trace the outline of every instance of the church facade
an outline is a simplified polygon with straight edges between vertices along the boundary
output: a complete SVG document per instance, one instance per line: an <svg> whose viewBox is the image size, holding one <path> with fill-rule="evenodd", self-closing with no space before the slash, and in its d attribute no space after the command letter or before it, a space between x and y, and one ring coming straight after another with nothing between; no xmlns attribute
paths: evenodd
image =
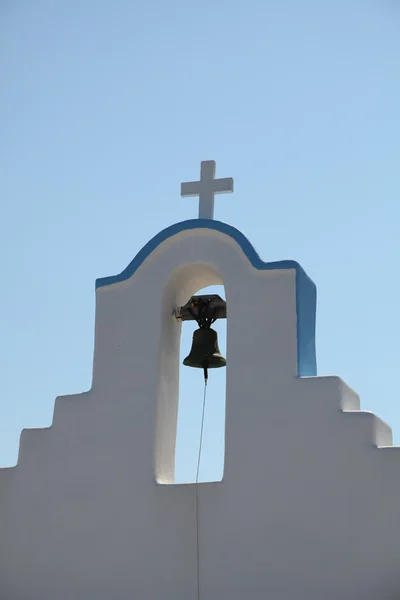
<svg viewBox="0 0 400 600"><path fill-rule="evenodd" d="M215 180L215 162L204 161L200 181L182 185L182 195L200 195L200 218L172 225L148 243L122 273L96 281L96 313L93 382L89 392L56 398L52 427L22 431L18 466L0 470L0 597L6 600L132 600L224 600L322 600L394 600L400 596L400 448L392 446L391 429L374 414L360 410L359 397L338 377L317 377L315 350L316 287L296 261L264 263L244 235L231 226L213 219L214 193L234 190L231 179ZM224 283L227 303L226 457L223 480L215 483L176 485L173 480L178 400L181 325L173 313L202 287ZM136 351L138 338L141 342L140 356ZM143 306L151 318L143 319Z"/></svg>

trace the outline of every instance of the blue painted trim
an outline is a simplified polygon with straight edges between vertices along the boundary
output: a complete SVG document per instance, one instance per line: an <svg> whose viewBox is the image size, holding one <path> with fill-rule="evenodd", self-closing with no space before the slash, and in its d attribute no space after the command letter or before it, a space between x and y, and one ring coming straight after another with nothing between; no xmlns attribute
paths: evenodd
<svg viewBox="0 0 400 600"><path fill-rule="evenodd" d="M316 286L297 262L291 260L287 260L268 263L263 262L249 241L239 230L225 223L209 219L192 219L175 224L163 230L147 243L126 268L118 275L100 278L96 280L96 289L124 281L130 278L144 261L158 246L171 237L181 232L196 229L211 229L229 236L239 245L252 265L259 270L279 270L294 269L296 273L296 295L298 376L313 376L317 375L315 343L316 309Z"/></svg>

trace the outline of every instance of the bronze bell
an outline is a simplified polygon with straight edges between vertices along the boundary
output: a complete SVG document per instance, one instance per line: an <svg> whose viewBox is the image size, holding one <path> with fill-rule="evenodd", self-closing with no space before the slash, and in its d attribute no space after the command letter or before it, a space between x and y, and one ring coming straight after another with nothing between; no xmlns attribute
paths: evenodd
<svg viewBox="0 0 400 600"><path fill-rule="evenodd" d="M200 328L195 331L193 335L192 347L188 356L184 359L183 364L186 366L197 368L203 368L205 371L209 368L218 368L226 366L226 360L221 354L218 345L218 339L217 332L210 328Z"/></svg>

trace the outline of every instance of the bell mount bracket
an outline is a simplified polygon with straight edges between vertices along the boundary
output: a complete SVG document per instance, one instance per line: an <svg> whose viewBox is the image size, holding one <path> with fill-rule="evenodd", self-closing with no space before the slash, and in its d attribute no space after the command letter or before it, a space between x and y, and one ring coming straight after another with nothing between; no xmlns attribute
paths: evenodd
<svg viewBox="0 0 400 600"><path fill-rule="evenodd" d="M183 321L196 320L200 328L209 328L213 322L218 319L225 319L227 316L226 305L226 301L222 299L219 295L213 294L204 295L192 296L184 306L176 308L173 313L177 321Z"/></svg>

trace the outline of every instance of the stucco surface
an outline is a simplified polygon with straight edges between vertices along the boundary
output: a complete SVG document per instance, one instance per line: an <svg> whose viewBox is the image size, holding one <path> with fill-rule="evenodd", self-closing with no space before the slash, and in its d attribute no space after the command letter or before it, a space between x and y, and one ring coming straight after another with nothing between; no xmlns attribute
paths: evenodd
<svg viewBox="0 0 400 600"><path fill-rule="evenodd" d="M0 470L0 597L6 600L111 600L197 599L195 485L174 485L174 457L178 398L180 326L171 313L201 287L223 282L228 304L226 448L224 481L199 485L200 592L203 600L248 600L394 599L400 591L400 453L393 447L390 428L371 413L361 412L358 396L337 377L298 378L298 311L295 269L260 270L254 267L236 241L220 231L203 229L176 232L157 246L127 279L97 289L93 383L90 392L56 399L53 426L22 432L18 467Z"/></svg>

